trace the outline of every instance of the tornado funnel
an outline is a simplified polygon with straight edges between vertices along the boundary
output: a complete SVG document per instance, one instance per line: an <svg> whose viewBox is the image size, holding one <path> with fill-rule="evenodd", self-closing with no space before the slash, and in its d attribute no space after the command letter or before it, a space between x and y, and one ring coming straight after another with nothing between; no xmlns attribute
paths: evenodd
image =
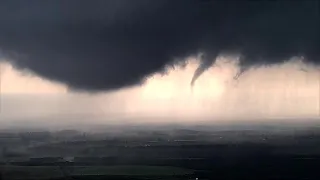
<svg viewBox="0 0 320 180"><path fill-rule="evenodd" d="M191 87L193 87L197 79L208 69L213 65L216 60L217 54L218 53L205 53L200 56L200 64L197 69L196 69L194 73L190 85L191 83Z"/></svg>

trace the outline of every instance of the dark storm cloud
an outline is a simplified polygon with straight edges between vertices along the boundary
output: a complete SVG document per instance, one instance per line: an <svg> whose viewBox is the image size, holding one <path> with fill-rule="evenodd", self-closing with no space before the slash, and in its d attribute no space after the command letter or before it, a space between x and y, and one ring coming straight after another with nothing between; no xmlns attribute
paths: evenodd
<svg viewBox="0 0 320 180"><path fill-rule="evenodd" d="M169 0L48 0L2 0L0 4L0 47L17 67L30 70L41 76L66 83L71 87L86 90L109 90L137 84L141 82L143 78L151 73L160 71L175 58L183 58L201 52L215 54L230 52L237 52L242 53L241 65L244 71L247 67L264 64L277 63L296 55L304 55L309 62L315 62L319 56L319 20L316 1L250 1ZM206 59L203 66L199 67L199 72L203 71L215 60L214 56L210 59Z"/></svg>

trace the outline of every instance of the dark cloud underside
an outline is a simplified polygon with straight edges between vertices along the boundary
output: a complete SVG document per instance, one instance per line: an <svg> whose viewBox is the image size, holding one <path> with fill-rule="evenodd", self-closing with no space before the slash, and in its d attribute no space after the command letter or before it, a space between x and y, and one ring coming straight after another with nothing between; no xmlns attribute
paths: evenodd
<svg viewBox="0 0 320 180"><path fill-rule="evenodd" d="M20 68L25 68L47 78L63 82L74 88L95 91L115 89L140 83L143 78L151 73L160 71L175 58L182 58L202 52L209 54L211 59L205 59L203 70L212 64L215 54L226 52L241 52L243 57L240 65L244 67L281 62L295 55L304 55L309 62L317 63L320 47L320 25L319 5L318 1L254 1L168 0L45 0L2 0L0 4L0 48L5 55L9 55L12 62Z"/></svg>

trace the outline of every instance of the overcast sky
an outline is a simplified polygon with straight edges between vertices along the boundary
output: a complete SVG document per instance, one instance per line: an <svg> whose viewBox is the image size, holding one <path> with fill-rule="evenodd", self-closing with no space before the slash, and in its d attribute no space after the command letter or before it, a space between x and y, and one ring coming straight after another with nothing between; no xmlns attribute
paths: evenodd
<svg viewBox="0 0 320 180"><path fill-rule="evenodd" d="M179 67L169 70L166 75L158 74L151 75L143 85L112 92L95 94L85 93L76 93L68 90L67 86L60 83L54 82L26 73L22 73L6 63L2 64L2 103L1 116L2 121L11 124L22 121L37 121L47 124L54 123L58 124L87 123L119 123L164 122L195 122L199 121L222 122L233 120L241 122L245 120L268 121L283 119L294 119L317 118L319 111L319 71L314 67L303 64L298 58L283 64L249 70L237 81L232 78L240 68L237 64L226 57L220 57L215 66L204 73L198 80L191 90L190 79L198 63L194 58L190 58L188 65L184 68Z"/></svg>
<svg viewBox="0 0 320 180"><path fill-rule="evenodd" d="M58 121L65 121L70 118L77 119L81 116L84 121L95 121L104 122L115 117L129 117L134 121L142 120L141 116L168 116L173 118L164 118L160 121L195 121L199 119L214 121L225 119L257 119L288 117L298 118L317 117L319 110L319 81L318 70L320 46L320 33L319 4L316 0L304 1L250 1L148 0L97 0L93 1L79 0L26 1L22 0L0 1L0 41L2 97L1 118L11 123L18 119L33 119L45 121L49 117L57 117Z"/></svg>

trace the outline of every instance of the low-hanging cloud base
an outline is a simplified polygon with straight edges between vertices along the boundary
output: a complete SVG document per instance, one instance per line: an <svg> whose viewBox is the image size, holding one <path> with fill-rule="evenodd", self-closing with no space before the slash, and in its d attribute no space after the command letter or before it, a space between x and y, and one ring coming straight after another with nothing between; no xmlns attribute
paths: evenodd
<svg viewBox="0 0 320 180"><path fill-rule="evenodd" d="M241 54L240 67L240 72L237 78L251 68L266 65L278 64L295 56L303 56L306 62L313 64L319 64L320 40L320 21L318 0L308 1L234 1L166 0L115 0L98 0L94 1L80 0L33 1L17 0L17 1L0 1L0 50L14 66L20 69L26 69L40 76L66 84L72 89L96 92L108 91L142 84L147 76L156 72L165 72L166 66L174 64L173 60L177 58L182 59L202 53L211 55L202 59L202 63L189 80L189 84L194 84L197 78L214 63L218 55L237 53Z"/></svg>

